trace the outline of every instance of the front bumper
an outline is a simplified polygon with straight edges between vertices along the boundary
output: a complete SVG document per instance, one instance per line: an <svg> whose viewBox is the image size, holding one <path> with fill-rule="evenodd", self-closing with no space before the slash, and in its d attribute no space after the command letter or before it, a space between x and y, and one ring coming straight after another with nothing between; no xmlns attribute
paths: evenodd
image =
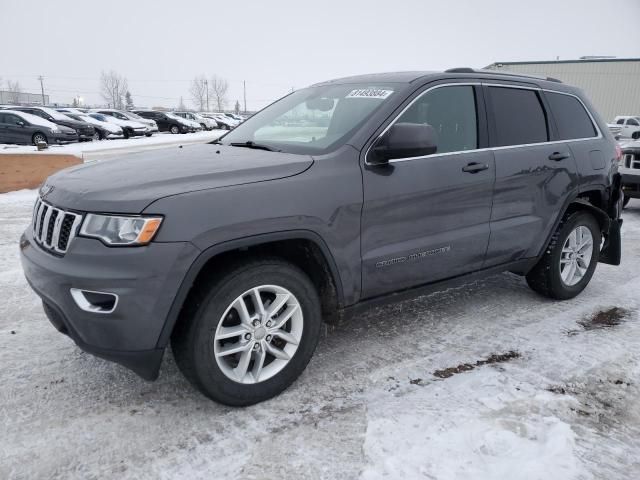
<svg viewBox="0 0 640 480"><path fill-rule="evenodd" d="M26 278L36 293L42 298L47 316L58 330L70 336L81 349L100 357L119 363L132 370L145 379L152 380L157 377L165 345L159 345L158 341L174 298L187 271L200 251L189 242L153 243L145 247L109 248L97 240L75 237L64 257L55 256L41 249L34 241L30 227L22 236L20 244L22 264ZM89 312L81 309L71 296L70 288L112 293L118 296L118 303L112 313Z"/></svg>
<svg viewBox="0 0 640 480"><path fill-rule="evenodd" d="M76 132L68 134L64 133L58 133L56 134L50 133L47 135L50 143L62 144L78 142L79 138Z"/></svg>
<svg viewBox="0 0 640 480"><path fill-rule="evenodd" d="M625 196L632 198L640 198L640 171L637 173L622 173L622 189Z"/></svg>

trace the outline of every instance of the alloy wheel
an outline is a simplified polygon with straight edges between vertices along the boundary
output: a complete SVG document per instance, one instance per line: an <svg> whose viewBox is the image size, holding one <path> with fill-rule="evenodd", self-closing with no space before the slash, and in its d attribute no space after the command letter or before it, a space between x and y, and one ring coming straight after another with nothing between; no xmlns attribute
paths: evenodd
<svg viewBox="0 0 640 480"><path fill-rule="evenodd" d="M592 232L587 227L580 225L570 232L564 243L561 254L560 261L560 273L563 283L568 286L573 286L580 282L586 273L591 262L594 245Z"/></svg>
<svg viewBox="0 0 640 480"><path fill-rule="evenodd" d="M235 299L227 308L223 314L214 335L214 353L217 364L226 377L238 383L251 384L262 382L274 376L287 366L297 350L301 340L304 324L303 314L297 298L287 289L274 285L263 285L246 291Z"/></svg>

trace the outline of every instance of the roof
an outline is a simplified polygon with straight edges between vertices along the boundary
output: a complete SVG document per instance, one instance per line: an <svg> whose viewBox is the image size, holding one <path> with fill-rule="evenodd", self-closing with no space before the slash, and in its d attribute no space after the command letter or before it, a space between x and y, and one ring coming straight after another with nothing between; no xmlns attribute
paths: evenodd
<svg viewBox="0 0 640 480"><path fill-rule="evenodd" d="M548 64L561 64L584 63L595 63L618 62L640 62L640 58L583 58L585 59L563 60L532 61L499 62L495 62L484 68L493 67L499 65L525 65Z"/></svg>
<svg viewBox="0 0 640 480"><path fill-rule="evenodd" d="M353 83L366 83L370 82L383 83L409 83L419 78L439 73L441 72L427 71L406 71L402 72L391 72L366 74L344 77L316 83L311 86L316 86L336 83L334 84Z"/></svg>
<svg viewBox="0 0 640 480"><path fill-rule="evenodd" d="M507 80L516 81L529 82L533 81L538 82L547 82L562 83L561 81L550 77L543 77L512 72L503 72L499 70L492 70L474 69L466 67L455 68L440 72L438 71L417 71L395 72L367 74L340 78L314 84L312 87L335 84L366 83L411 83L418 80L424 80L429 77L458 78L466 78L471 79L481 77L485 77L496 80Z"/></svg>

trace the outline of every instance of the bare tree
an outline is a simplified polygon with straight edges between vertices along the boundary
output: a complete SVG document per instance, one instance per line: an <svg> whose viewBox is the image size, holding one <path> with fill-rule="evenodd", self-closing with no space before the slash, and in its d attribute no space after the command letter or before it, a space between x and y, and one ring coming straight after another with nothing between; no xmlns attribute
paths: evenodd
<svg viewBox="0 0 640 480"><path fill-rule="evenodd" d="M18 81L14 81L8 80L7 83L7 88L9 92L8 97L8 103L18 104L20 102L20 98L22 90L20 85Z"/></svg>
<svg viewBox="0 0 640 480"><path fill-rule="evenodd" d="M225 107L227 100L228 83L226 79L213 75L210 81L209 85L211 93L214 98L216 102L218 111L222 111Z"/></svg>
<svg viewBox="0 0 640 480"><path fill-rule="evenodd" d="M195 77L192 81L189 91L193 103L199 111L204 111L208 108L207 101L207 78L203 75Z"/></svg>
<svg viewBox="0 0 640 480"><path fill-rule="evenodd" d="M100 93L103 98L112 108L123 109L125 104L125 96L128 89L128 84L127 79L112 70L110 72L101 72L100 87Z"/></svg>

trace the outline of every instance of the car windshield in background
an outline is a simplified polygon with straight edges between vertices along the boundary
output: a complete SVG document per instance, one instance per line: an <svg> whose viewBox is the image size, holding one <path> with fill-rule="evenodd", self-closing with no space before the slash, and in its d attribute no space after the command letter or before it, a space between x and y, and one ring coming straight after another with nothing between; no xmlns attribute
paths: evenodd
<svg viewBox="0 0 640 480"><path fill-rule="evenodd" d="M70 120L70 117L53 109L44 107L42 107L42 110L49 114L50 116L56 120L62 121L66 120Z"/></svg>
<svg viewBox="0 0 640 480"><path fill-rule="evenodd" d="M343 84L339 85L325 85L303 89L291 94L266 108L247 120L221 139L221 143L226 145L255 143L288 153L319 154L340 146L347 140L348 136L392 96L398 88L398 84Z"/></svg>

